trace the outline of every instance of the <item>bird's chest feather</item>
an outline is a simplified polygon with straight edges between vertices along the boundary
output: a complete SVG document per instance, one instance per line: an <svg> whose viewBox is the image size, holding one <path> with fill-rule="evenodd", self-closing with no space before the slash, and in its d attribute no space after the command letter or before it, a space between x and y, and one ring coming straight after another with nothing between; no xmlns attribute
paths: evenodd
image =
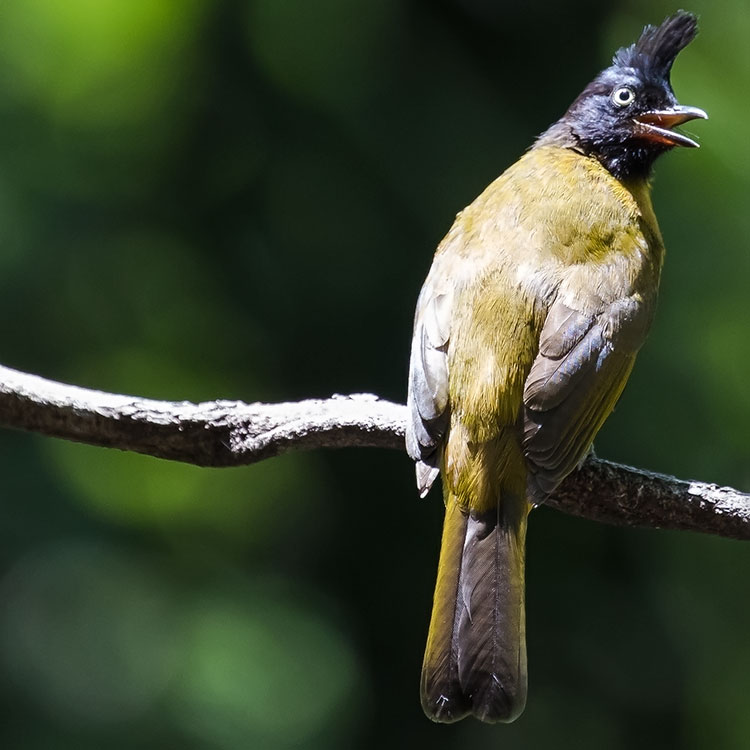
<svg viewBox="0 0 750 750"><path fill-rule="evenodd" d="M563 148L545 147L530 151L462 212L438 251L435 263L450 280L453 291L453 316L449 346L450 400L454 411L475 439L490 439L500 426L514 424L521 404L524 383L538 351L540 333L551 304L557 301L584 315L595 314L624 299L632 311L633 346L639 346L652 317L664 248L648 195L648 185L623 185L592 159Z"/></svg>

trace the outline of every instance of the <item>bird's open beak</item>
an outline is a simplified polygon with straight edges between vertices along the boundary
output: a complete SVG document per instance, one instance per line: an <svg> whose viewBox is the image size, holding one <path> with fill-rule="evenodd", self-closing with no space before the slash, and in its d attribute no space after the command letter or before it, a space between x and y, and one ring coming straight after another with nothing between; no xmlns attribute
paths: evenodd
<svg viewBox="0 0 750 750"><path fill-rule="evenodd" d="M678 105L670 109L648 112L635 117L634 121L637 125L637 131L640 136L650 141L671 146L700 147L697 142L681 133L673 130L673 128L693 119L707 119L708 115L701 108Z"/></svg>

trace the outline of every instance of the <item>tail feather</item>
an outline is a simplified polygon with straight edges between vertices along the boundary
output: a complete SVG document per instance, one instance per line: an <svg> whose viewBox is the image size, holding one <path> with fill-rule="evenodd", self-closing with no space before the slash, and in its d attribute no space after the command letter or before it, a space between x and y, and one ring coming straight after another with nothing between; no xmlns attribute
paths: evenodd
<svg viewBox="0 0 750 750"><path fill-rule="evenodd" d="M462 513L456 502L447 505L441 547L441 553L432 612L421 678L421 698L424 711L433 720L447 723L457 721L469 714L471 705L461 688L458 676L458 646L456 622L458 611L456 605L459 594L460 573L468 516Z"/></svg>
<svg viewBox="0 0 750 750"><path fill-rule="evenodd" d="M460 509L454 497L448 495L440 561L431 621L422 674L422 705L427 715L435 721L452 722L471 714L486 722L512 722L525 707L527 681L524 600L524 545L526 525L526 507L521 510L507 503L492 513L467 513Z"/></svg>

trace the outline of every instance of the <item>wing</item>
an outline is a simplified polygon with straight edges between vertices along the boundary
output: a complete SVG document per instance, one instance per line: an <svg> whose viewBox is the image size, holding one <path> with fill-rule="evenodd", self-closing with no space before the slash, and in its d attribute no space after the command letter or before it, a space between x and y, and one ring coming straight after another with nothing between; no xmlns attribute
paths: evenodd
<svg viewBox="0 0 750 750"><path fill-rule="evenodd" d="M447 350L449 337L453 294L448 284L443 288L435 283L442 275L431 272L422 288L417 305L411 351L407 405L408 411L406 434L407 453L416 461L417 486L422 497L426 495L439 473L439 447L448 425L448 371Z"/></svg>
<svg viewBox="0 0 750 750"><path fill-rule="evenodd" d="M541 333L538 355L533 363L524 387L523 446L529 466L529 497L535 503L543 502L586 455L597 432L612 410L624 387L651 320L651 306L644 304L640 296L634 295L609 304L596 313L582 313L557 301L551 306Z"/></svg>

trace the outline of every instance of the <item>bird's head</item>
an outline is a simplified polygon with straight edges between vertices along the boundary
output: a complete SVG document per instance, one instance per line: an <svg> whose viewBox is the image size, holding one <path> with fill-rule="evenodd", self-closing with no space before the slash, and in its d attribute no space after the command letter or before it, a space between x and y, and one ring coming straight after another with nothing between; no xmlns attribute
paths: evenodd
<svg viewBox="0 0 750 750"><path fill-rule="evenodd" d="M572 137L576 147L597 158L611 173L620 178L648 176L655 158L675 146L698 147L697 142L672 128L693 119L708 117L702 109L679 105L671 86L670 73L675 57L697 35L697 20L694 15L681 11L666 19L659 27L647 26L636 43L617 51L611 66L602 71L584 90L573 103L559 123Z"/></svg>

